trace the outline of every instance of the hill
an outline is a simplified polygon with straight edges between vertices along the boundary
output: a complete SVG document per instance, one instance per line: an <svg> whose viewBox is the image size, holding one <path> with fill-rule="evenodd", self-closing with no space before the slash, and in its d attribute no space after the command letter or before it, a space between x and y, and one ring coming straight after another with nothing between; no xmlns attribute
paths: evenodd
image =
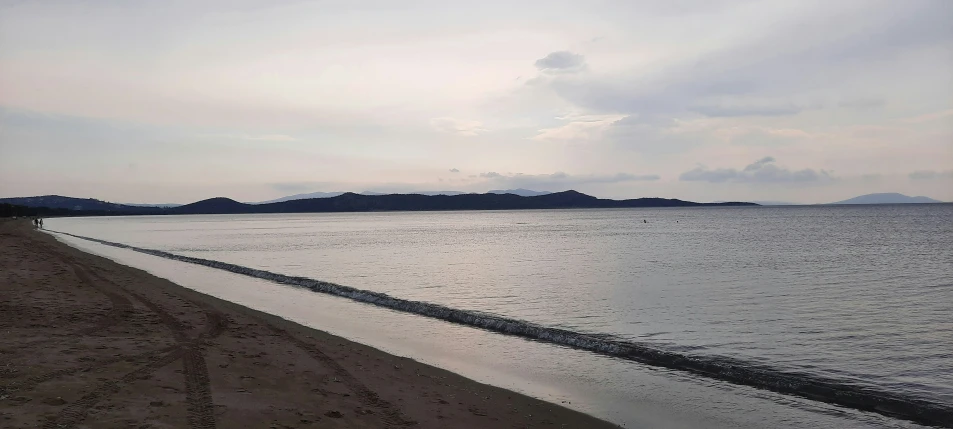
<svg viewBox="0 0 953 429"><path fill-rule="evenodd" d="M72 211L67 209L54 209L43 207L31 207L6 203L0 203L0 217L38 217L61 216L67 216L73 213Z"/></svg>
<svg viewBox="0 0 953 429"><path fill-rule="evenodd" d="M900 204L923 203L940 203L940 201L923 196L912 197L898 193L875 193L860 196L829 204Z"/></svg>
<svg viewBox="0 0 953 429"><path fill-rule="evenodd" d="M251 213L260 212L255 209L264 206L268 206L282 203L276 203L260 205L242 203L228 198L220 197L216 197L173 208L166 210L171 214L230 214Z"/></svg>
<svg viewBox="0 0 953 429"><path fill-rule="evenodd" d="M164 210L169 214L227 214L250 213L298 213L331 212L398 211L493 210L588 208L667 207L720 206L753 206L757 204L737 202L715 203L699 203L674 199L646 198L623 200L601 199L571 190L563 192L527 197L511 194L471 194L449 195L396 194L378 195L365 195L348 192L334 197L301 199L262 204L245 204L226 198L215 198Z"/></svg>
<svg viewBox="0 0 953 429"><path fill-rule="evenodd" d="M90 216L107 215L156 215L203 214L288 213L395 211L499 210L590 208L677 207L714 206L754 206L758 204L742 202L700 203L675 199L653 198L643 198L623 200L601 199L572 190L535 196L521 196L510 193L464 194L450 195L394 194L368 195L348 192L332 197L300 199L267 203L249 204L222 197L213 198L175 207L145 207L117 204L91 199L85 199L57 196L50 196L0 199L0 203L14 204L36 208L43 207L52 210L63 210L62 215Z"/></svg>
<svg viewBox="0 0 953 429"><path fill-rule="evenodd" d="M119 204L88 198L81 198L67 197L55 195L45 195L47 196L24 197L4 198L0 198L0 203L3 203L28 207L38 208L42 207L52 209L66 209L74 211L89 211L119 213L128 213L132 214L141 213L150 213L161 212L162 208L151 206L136 206Z"/></svg>

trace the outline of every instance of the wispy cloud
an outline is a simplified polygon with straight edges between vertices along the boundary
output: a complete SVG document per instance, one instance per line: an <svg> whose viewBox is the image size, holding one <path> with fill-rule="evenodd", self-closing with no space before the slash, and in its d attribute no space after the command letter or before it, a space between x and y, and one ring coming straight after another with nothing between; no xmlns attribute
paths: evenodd
<svg viewBox="0 0 953 429"><path fill-rule="evenodd" d="M560 117L556 119L568 121L564 124L556 127L541 129L530 139L540 141L569 142L583 142L599 140L611 125L625 117L624 115L583 115L579 116Z"/></svg>
<svg viewBox="0 0 953 429"><path fill-rule="evenodd" d="M567 51L558 51L551 53L544 57L539 59L534 63L535 67L544 73L572 73L584 70L586 66L585 59L583 55L578 54Z"/></svg>

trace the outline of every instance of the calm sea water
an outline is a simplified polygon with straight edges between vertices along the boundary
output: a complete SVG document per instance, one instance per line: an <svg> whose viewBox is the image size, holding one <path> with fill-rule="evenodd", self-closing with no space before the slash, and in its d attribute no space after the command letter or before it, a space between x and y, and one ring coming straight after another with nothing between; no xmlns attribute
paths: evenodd
<svg viewBox="0 0 953 429"><path fill-rule="evenodd" d="M953 204L899 206L668 209L258 215L54 219L47 222L49 229L188 256L209 259L289 275L318 279L407 299L493 314L584 334L596 334L685 355L730 359L953 406L953 230ZM835 424L823 419L844 417L859 427L905 425L901 422L837 411L818 405L819 420L774 410L772 415L790 427ZM779 407L811 408L802 401L771 394L771 401ZM604 358L582 351L573 355L580 367ZM642 364L616 361L613 371L633 371ZM479 342L512 342L511 337L481 335ZM136 264L149 266L156 257L139 255ZM662 377L680 378L676 371ZM745 412L738 409L711 413Z"/></svg>

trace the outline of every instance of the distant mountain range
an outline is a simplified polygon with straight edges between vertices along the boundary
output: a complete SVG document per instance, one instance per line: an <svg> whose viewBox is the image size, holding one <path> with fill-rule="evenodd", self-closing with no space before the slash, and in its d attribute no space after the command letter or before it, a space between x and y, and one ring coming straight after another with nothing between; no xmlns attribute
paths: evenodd
<svg viewBox="0 0 953 429"><path fill-rule="evenodd" d="M923 203L939 203L943 202L923 196L912 197L898 193L875 193L860 196L829 204L900 204Z"/></svg>
<svg viewBox="0 0 953 429"><path fill-rule="evenodd" d="M625 200L611 200L598 198L570 190L557 193L526 197L513 194L491 194L429 195L413 194L366 195L346 193L334 197L294 200L265 204L245 204L226 198L215 198L165 210L172 214L212 214L346 212L373 211L432 211L455 210L508 210L531 209L592 208L657 207L726 206L757 205L752 203L737 202L719 203L699 203L674 199L644 198Z"/></svg>
<svg viewBox="0 0 953 429"><path fill-rule="evenodd" d="M498 190L491 190L486 193L493 194L510 194L522 196L526 197L547 195L553 193L546 191L535 191L522 188L516 188L518 189Z"/></svg>
<svg viewBox="0 0 953 429"><path fill-rule="evenodd" d="M522 196L511 193L464 194L452 195L391 194L383 195L363 195L350 192L331 197L287 200L278 202L254 204L242 203L228 198L218 197L176 207L147 207L111 203L93 199L83 199L51 195L47 196L0 199L0 203L31 207L44 207L69 210L75 215L98 215L102 214L121 215L141 215L277 213L392 211L490 210L590 208L669 207L722 206L756 206L756 204L743 202L700 203L675 199L645 198L622 200L601 199L571 190L562 192L531 196Z"/></svg>
<svg viewBox="0 0 953 429"><path fill-rule="evenodd" d="M328 198L338 196L345 192L314 192L312 193L305 193L292 195L270 200L258 202L250 203L248 204L265 204L281 202L293 200L303 199L320 198Z"/></svg>
<svg viewBox="0 0 953 429"><path fill-rule="evenodd" d="M647 198L620 200L601 199L574 191L567 191L554 193L521 189L491 190L485 194L467 193L456 191L427 191L410 194L388 194L370 191L360 193L342 192L321 192L292 195L274 200L255 203L244 203L221 197L183 205L175 204L120 204L88 198L79 198L51 195L30 197L0 198L0 203L27 208L44 208L56 211L56 215L110 215L165 214L268 213L342 212L369 211L490 210L579 208L670 207L762 205L771 206L800 204L775 201L699 203L675 199ZM937 200L922 196L912 197L897 193L879 193L864 195L830 204L879 204L942 203Z"/></svg>
<svg viewBox="0 0 953 429"><path fill-rule="evenodd" d="M267 204L295 200L318 198L330 198L339 196L347 192L318 192L297 194L260 202L248 203L251 204ZM358 193L361 195L375 196L380 195L391 195L396 194L409 195L411 194L433 196L440 195L451 196L467 194L467 192L457 191L409 191L397 193L391 193L368 191ZM491 190L486 193L493 194L512 194L522 196L536 196L549 194L552 192L542 191L536 191L519 188L520 189L498 190Z"/></svg>

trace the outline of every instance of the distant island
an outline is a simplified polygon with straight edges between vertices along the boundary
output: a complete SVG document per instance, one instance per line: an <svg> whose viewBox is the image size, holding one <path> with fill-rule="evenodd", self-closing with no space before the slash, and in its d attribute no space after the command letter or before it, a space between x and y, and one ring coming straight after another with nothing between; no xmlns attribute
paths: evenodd
<svg viewBox="0 0 953 429"><path fill-rule="evenodd" d="M774 206L829 205L857 205L896 204L914 204L937 203L943 203L943 201L936 200L925 196L919 196L913 197L898 193L875 193L860 196L837 202L817 204L809 204L780 201L756 200L752 202L762 206Z"/></svg>
<svg viewBox="0 0 953 429"><path fill-rule="evenodd" d="M913 197L898 193L874 193L856 197L841 201L830 203L834 205L841 204L906 204L929 203L939 203L943 202L924 196L917 196Z"/></svg>
<svg viewBox="0 0 953 429"><path fill-rule="evenodd" d="M118 204L92 199L84 199L52 195L32 197L2 198L0 202L12 206L57 210L58 215L167 215L192 214L295 213L393 211L505 210L541 209L674 207L733 206L758 206L754 203L743 202L701 203L676 199L654 198L644 198L621 200L601 199L575 191L568 191L531 196L522 196L511 193L440 195L400 194L366 195L348 192L331 197L300 199L254 204L244 203L223 197L213 198L175 207L139 206Z"/></svg>

